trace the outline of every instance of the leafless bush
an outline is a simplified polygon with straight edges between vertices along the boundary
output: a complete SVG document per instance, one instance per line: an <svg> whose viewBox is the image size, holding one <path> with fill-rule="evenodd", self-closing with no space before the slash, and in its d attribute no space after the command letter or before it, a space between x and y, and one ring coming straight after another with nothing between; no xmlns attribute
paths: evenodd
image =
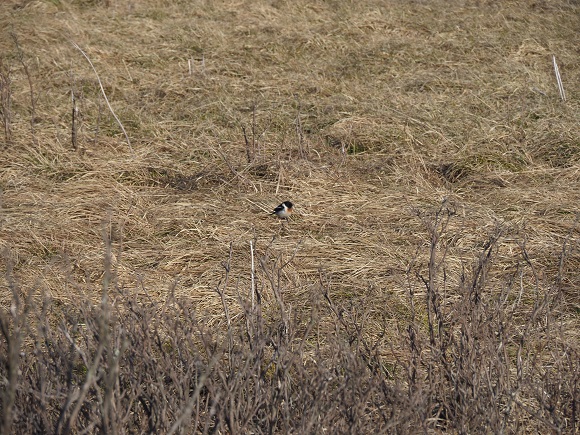
<svg viewBox="0 0 580 435"><path fill-rule="evenodd" d="M74 306L61 306L46 296L39 298L20 288L6 258L8 280L14 296L11 310L0 310L2 398L0 406L3 433L110 433L126 431L150 433L324 433L408 433L452 430L459 433L512 433L531 427L557 433L575 433L578 427L578 348L566 341L559 317L562 301L557 287L532 280L533 302L525 305L521 276L536 276L523 242L513 276L501 283L493 274L493 260L500 248L504 229L496 227L482 247L480 256L457 278L456 299L445 294L451 283L445 272L446 230L454 211L444 205L433 216L423 215L431 241L426 269L416 262L409 270L410 317L397 325L376 315L373 303L380 289L373 289L347 303L336 303L322 270L319 283L312 286L310 310L294 311L283 301L283 269L288 263L272 261L267 251L260 261L263 284L253 303L230 277L232 253L224 264L225 278L217 287L227 321L222 329L208 326L193 302L172 293L164 303L120 286L107 260L102 299L96 304L85 300ZM240 306L242 315L234 318L229 311L233 299ZM394 327L400 329L400 340L388 338ZM275 308L265 304L266 299L274 301ZM266 292L273 292L273 298L265 298Z"/></svg>
<svg viewBox="0 0 580 435"><path fill-rule="evenodd" d="M557 283L561 281L561 276L544 286L540 281L524 244L520 243L520 255L515 259L517 266L511 275L497 287L490 283L494 259L500 247L504 229L500 225L489 235L472 267L464 270L459 279L457 300L450 304L445 291L449 284L444 261L446 249L442 241L452 210L444 204L426 223L431 240L427 279L417 272L424 285L427 328L421 328L421 320L414 310L408 332L408 341L410 358L408 382L411 396L418 393L422 396L417 407L425 412L427 426L444 430L452 429L462 433L502 433L535 426L539 432L550 430L556 433L575 433L578 426L578 348L565 337L558 314L564 311ZM415 306L417 298L412 283L410 289L411 306ZM534 302L527 304L522 300L531 296ZM566 261L566 250L564 246L561 261ZM526 276L531 280L528 286L522 283Z"/></svg>

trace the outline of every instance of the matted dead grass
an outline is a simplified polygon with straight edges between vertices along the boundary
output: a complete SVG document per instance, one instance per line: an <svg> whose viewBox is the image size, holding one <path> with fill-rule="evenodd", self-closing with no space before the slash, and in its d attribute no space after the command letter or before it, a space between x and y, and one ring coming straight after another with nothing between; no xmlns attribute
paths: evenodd
<svg viewBox="0 0 580 435"><path fill-rule="evenodd" d="M460 296L460 276L474 265L487 239L500 227L503 233L489 282L496 291L516 275L520 281L521 299L530 307L541 293L559 284L566 302L559 308L564 340L578 348L579 310L580 103L580 12L577 2L399 1L254 1L241 2L99 1L11 1L0 6L0 71L10 76L11 107L2 106L12 130L0 157L1 216L0 243L24 294L32 287L67 306L77 303L76 297L99 301L104 270L105 240L110 239L118 286L163 303L170 294L193 301L208 325L225 329L223 306L216 288L224 278L223 262L232 254L229 286L225 291L234 318L243 318L237 291L248 292L251 275L250 241L254 242L257 280L266 306L276 311L276 300L268 289L267 264L283 264L280 287L286 306L305 313L322 285L338 305L347 307L364 301L371 313L369 324L387 318L393 326L385 335L396 338L410 317L409 288L424 299L426 290L419 278L427 273L430 242L429 223L443 202L454 213L443 236L440 255L445 252L446 295L450 307ZM96 77L72 40L84 50L95 65L110 103L129 134L130 147L103 101ZM296 215L287 225L266 214L281 201L290 199L296 204ZM568 98L560 102L550 56L558 60ZM71 143L71 91L78 107L76 150ZM0 286L0 305L10 306L11 287ZM391 363L400 350L387 346L380 350ZM32 110L29 85L19 54L29 70L35 104ZM260 271L258 258L267 254L266 268Z"/></svg>

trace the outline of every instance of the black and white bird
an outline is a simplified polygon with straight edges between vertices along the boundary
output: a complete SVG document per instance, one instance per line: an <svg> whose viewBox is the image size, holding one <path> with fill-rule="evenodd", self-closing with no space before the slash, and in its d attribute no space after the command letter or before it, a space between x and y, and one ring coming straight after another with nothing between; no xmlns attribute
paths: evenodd
<svg viewBox="0 0 580 435"><path fill-rule="evenodd" d="M293 210L293 204L289 201L285 201L279 205L273 210L271 214L273 214L277 216L282 219L286 219L287 220L290 216Z"/></svg>

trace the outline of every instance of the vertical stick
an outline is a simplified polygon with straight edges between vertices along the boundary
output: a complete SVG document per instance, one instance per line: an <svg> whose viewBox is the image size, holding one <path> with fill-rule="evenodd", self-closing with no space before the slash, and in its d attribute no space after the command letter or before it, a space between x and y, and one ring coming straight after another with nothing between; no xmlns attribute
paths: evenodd
<svg viewBox="0 0 580 435"><path fill-rule="evenodd" d="M72 109L71 132L71 140L73 149L78 150L77 137L77 125L78 113L79 115L75 94L73 88L71 92L72 105Z"/></svg>
<svg viewBox="0 0 580 435"><path fill-rule="evenodd" d="M12 101L10 71L10 67L5 67L1 59L0 60L0 116L3 124L6 143L11 143L11 103Z"/></svg>
<svg viewBox="0 0 580 435"><path fill-rule="evenodd" d="M259 148L257 149L256 128L256 104L254 101L252 108L252 123L251 127L252 137L252 152L254 156L257 154L259 155Z"/></svg>
<svg viewBox="0 0 580 435"><path fill-rule="evenodd" d="M565 102L566 101L566 97L564 89L563 84L559 70L558 65L557 66L555 55L552 56L552 57L554 69L555 73L561 100Z"/></svg>
<svg viewBox="0 0 580 435"><path fill-rule="evenodd" d="M255 302L255 276L254 255L253 242L251 239L250 241L251 264L251 303L252 311L253 313Z"/></svg>
<svg viewBox="0 0 580 435"><path fill-rule="evenodd" d="M305 158L303 146L304 139L303 130L300 117L301 113L301 106L299 101L298 104L298 111L296 119L296 129L298 140L300 158Z"/></svg>

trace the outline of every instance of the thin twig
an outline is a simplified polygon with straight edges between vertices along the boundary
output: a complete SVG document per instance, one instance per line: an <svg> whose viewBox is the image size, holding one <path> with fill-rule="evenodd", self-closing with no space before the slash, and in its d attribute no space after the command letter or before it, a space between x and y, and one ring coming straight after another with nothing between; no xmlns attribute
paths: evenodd
<svg viewBox="0 0 580 435"><path fill-rule="evenodd" d="M9 67L5 66L0 58L0 116L3 124L5 140L7 144L11 142L11 121L12 117L11 108L12 102L11 81L10 77L11 71Z"/></svg>
<svg viewBox="0 0 580 435"><path fill-rule="evenodd" d="M554 70L556 77L557 82L560 95L562 101L566 102L566 97L564 89L563 84L559 70L559 68L556 61L555 55L553 55L552 58Z"/></svg>
<svg viewBox="0 0 580 435"><path fill-rule="evenodd" d="M73 87L71 91L72 107L71 131L71 140L73 148L76 150L78 149L77 136L77 130L79 114L75 92Z"/></svg>
<svg viewBox="0 0 580 435"><path fill-rule="evenodd" d="M253 242L254 241L250 240L250 244L251 264L251 305L252 311L253 313L255 302L255 272L254 257L254 253Z"/></svg>
<svg viewBox="0 0 580 435"><path fill-rule="evenodd" d="M30 98L31 107L30 112L30 123L33 140L37 143L35 128L36 110L36 102L31 74L27 65L24 58L24 54L21 48L17 37L15 33L11 31L11 36L18 53L18 59L23 68L28 81Z"/></svg>
<svg viewBox="0 0 580 435"><path fill-rule="evenodd" d="M304 142L304 138L303 127L301 121L301 106L299 101L298 103L298 111L296 116L296 120L295 124L298 141L300 158L304 158L305 156L303 146Z"/></svg>
<svg viewBox="0 0 580 435"><path fill-rule="evenodd" d="M105 100L110 111L120 127L125 136L127 142L130 150L133 154L133 150L130 141L129 137L124 127L119 119L115 113L107 97L103 86L99 76L92 62L86 53L73 41L71 41L72 45L79 50L89 63L95 74L97 78L103 96Z"/></svg>
<svg viewBox="0 0 580 435"><path fill-rule="evenodd" d="M178 431L183 424L187 419L191 417L191 413L206 382L208 378L210 373L217 361L217 357L215 355L209 362L204 373L198 378L196 387L193 393L177 419L171 427L167 434L172 434Z"/></svg>

